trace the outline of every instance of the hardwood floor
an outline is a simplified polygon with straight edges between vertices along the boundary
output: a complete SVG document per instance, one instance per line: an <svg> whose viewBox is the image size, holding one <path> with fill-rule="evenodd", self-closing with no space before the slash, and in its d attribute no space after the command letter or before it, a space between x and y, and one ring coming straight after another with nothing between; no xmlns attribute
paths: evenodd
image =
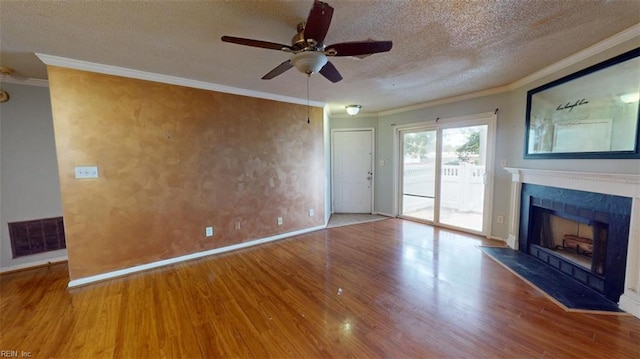
<svg viewBox="0 0 640 359"><path fill-rule="evenodd" d="M0 276L1 326L0 349L30 352L33 357L123 358L162 357L295 357L299 358L350 357L374 358L485 357L640 358L640 319L628 316L567 313L481 252L476 246L501 243L398 219L380 221L328 229L260 246L206 258L69 290L66 265L62 264Z"/></svg>

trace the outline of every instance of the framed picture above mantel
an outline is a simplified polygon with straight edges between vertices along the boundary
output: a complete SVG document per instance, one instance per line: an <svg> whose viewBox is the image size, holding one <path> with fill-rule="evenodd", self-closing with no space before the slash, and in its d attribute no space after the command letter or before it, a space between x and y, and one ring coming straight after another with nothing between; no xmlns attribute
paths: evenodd
<svg viewBox="0 0 640 359"><path fill-rule="evenodd" d="M544 85L528 91L527 98L524 159L640 159L640 47L633 50Z"/></svg>

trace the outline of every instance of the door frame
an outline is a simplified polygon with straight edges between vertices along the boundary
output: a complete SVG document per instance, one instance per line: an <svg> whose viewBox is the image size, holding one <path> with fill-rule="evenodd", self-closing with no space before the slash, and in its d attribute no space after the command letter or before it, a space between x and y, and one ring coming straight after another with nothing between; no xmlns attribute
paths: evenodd
<svg viewBox="0 0 640 359"><path fill-rule="evenodd" d="M361 128L348 128L332 129L331 132L331 214L335 212L334 200L335 202L335 180L334 176L335 170L334 166L335 164L335 157L334 134L337 132L369 132L371 137L371 162L370 166L372 173L371 186L370 190L371 202L370 214L374 214L375 202L375 179L377 174L375 168L375 129L374 127L365 127Z"/></svg>
<svg viewBox="0 0 640 359"><path fill-rule="evenodd" d="M393 193L394 205L394 215L405 219L400 212L402 184L401 173L403 168L402 157L402 145L400 136L402 131L413 130L436 130L436 151L441 153L442 145L442 129L479 125L487 125L487 140L485 178L485 196L483 206L483 231L479 232L440 223L438 211L440 198L440 178L436 180L435 192L436 196L434 221L421 221L412 217L412 220L434 224L440 227L449 228L483 236L490 237L492 232L495 171L495 149L497 133L497 111L434 120L395 126L394 131L394 159L396 164L393 179L395 189ZM439 178L442 166L441 155L436 157L436 172Z"/></svg>

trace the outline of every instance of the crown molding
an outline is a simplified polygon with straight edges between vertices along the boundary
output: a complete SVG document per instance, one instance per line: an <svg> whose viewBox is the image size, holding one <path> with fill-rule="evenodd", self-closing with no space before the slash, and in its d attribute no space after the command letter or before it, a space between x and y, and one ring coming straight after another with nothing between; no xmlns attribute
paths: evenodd
<svg viewBox="0 0 640 359"><path fill-rule="evenodd" d="M12 76L0 76L0 82L5 83L17 84L22 85L33 86L44 87L48 87L48 80L44 79L30 78L16 78Z"/></svg>
<svg viewBox="0 0 640 359"><path fill-rule="evenodd" d="M308 101L305 99L279 95L263 92L238 88L222 85L201 81L154 73L114 66L61 57L37 53L35 55L43 62L47 65L56 66L104 74L157 82L187 87L245 96L289 103L303 105L310 105L316 107L324 107L325 103L317 101Z"/></svg>
<svg viewBox="0 0 640 359"><path fill-rule="evenodd" d="M640 23L592 46L512 83L507 85L453 97L445 98L414 105L367 114L373 116L386 116L411 111L498 94L514 90L562 70L623 43L640 37ZM113 66L37 53L36 54L46 65L58 66L106 74L139 79L176 85L265 99L303 105L307 105L307 100L298 98L238 88L206 82ZM48 81L36 79L15 80L17 79L2 79L3 82L39 86L48 86ZM316 107L323 107L327 109L326 103L318 101L310 101L309 105ZM342 117L336 113L335 118Z"/></svg>
<svg viewBox="0 0 640 359"><path fill-rule="evenodd" d="M482 97L497 94L514 90L574 65L580 62L623 43L640 37L640 24L637 24L583 50L523 78L505 86L475 92L463 95L431 101L419 104L378 112L378 116L384 116L417 110L430 107Z"/></svg>
<svg viewBox="0 0 640 359"><path fill-rule="evenodd" d="M640 23L632 27L625 30L562 60L540 70L515 82L511 83L508 87L512 90L516 89L565 69L578 63L623 43L634 39L635 38L640 37Z"/></svg>
<svg viewBox="0 0 640 359"><path fill-rule="evenodd" d="M466 100L487 96L503 93L511 90L508 85L494 88L457 96L431 101L420 104L378 112L378 116L384 116L427 108Z"/></svg>

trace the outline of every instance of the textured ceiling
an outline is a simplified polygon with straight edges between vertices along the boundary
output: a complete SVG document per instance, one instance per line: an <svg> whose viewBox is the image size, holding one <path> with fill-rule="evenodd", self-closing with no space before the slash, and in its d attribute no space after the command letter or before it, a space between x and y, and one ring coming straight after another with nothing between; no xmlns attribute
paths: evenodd
<svg viewBox="0 0 640 359"><path fill-rule="evenodd" d="M312 100L329 103L333 113L343 113L346 103L362 104L364 112L378 112L508 85L622 31L640 23L640 1L539 0L421 1L359 1L327 0L335 11L325 43L365 40L393 40L392 51L363 58L331 58L345 80L335 84L318 75L311 76L310 95ZM16 76L46 79L46 69L33 53L40 53L180 77L297 98L306 98L306 76L293 69L272 80L260 80L262 76L289 57L288 53L224 43L219 39L223 34L288 44L295 33L296 24L306 19L313 1L118 1L114 2L58 1L0 1L0 64L16 69Z"/></svg>

